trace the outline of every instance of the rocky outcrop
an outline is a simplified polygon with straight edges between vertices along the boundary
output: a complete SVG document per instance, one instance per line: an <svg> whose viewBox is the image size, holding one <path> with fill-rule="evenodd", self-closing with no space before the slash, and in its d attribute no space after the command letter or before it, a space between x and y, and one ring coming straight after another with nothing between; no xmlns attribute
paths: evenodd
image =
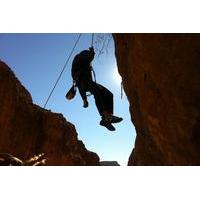
<svg viewBox="0 0 200 200"><path fill-rule="evenodd" d="M113 34L115 45L118 68L123 80L123 85L129 101L131 117L136 129L137 135L134 149L129 159L129 165L200 165L200 72L200 34Z"/></svg>
<svg viewBox="0 0 200 200"><path fill-rule="evenodd" d="M39 153L45 153L47 159L47 165L99 165L99 157L94 153L87 150L82 141L77 140L77 134L74 125L67 121L61 114L53 113L38 106L33 104L31 96L28 91L24 88L11 70L4 62L0 62L0 152L4 152L12 154L21 159L25 160Z"/></svg>

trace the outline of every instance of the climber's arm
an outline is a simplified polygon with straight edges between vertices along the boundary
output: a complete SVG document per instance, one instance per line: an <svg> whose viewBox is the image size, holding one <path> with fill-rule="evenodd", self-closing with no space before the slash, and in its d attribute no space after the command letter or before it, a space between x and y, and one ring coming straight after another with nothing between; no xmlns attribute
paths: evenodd
<svg viewBox="0 0 200 200"><path fill-rule="evenodd" d="M88 104L86 92L84 88L85 87L83 87L80 85L78 85L79 92L81 97L83 101L83 107L88 107Z"/></svg>

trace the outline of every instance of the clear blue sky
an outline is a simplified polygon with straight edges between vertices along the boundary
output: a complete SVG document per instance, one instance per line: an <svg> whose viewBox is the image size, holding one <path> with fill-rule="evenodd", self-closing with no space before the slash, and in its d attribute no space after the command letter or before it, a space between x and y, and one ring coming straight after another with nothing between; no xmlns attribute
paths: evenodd
<svg viewBox="0 0 200 200"><path fill-rule="evenodd" d="M108 52L96 57L93 62L93 67L96 73L97 82L103 85L113 92L114 96L114 114L123 118L124 120L120 123L115 125L117 131L111 132L99 125L100 118L94 102L93 96L89 97L89 108L83 108L81 99L78 92L76 96L72 101L67 101L65 98L65 94L72 84L71 71L71 65L73 57L78 53L84 49L88 49L91 43L91 34L83 34L66 69L63 74L46 108L58 113L62 113L68 121L72 122L76 127L79 139L83 141L87 149L96 152L99 156L101 160L116 160L122 165L126 165L130 154L134 145L135 135L135 130L130 118L129 108L129 104L125 95L122 100L120 96L120 78L117 71L115 55L114 54L114 43L112 39L108 48ZM0 34L0 59L6 62L15 73L18 78L31 94L34 102L42 107L52 88L73 46L78 34Z"/></svg>

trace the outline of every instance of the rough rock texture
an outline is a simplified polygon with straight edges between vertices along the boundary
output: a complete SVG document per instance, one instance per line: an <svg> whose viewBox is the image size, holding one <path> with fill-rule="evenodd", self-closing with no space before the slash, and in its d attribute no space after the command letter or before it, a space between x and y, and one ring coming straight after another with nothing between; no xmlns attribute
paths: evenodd
<svg viewBox="0 0 200 200"><path fill-rule="evenodd" d="M134 149L129 159L129 165L200 165L200 34L113 34L115 43L117 61L120 74L122 75L124 88L130 103L130 111L133 122L136 128L137 135Z"/></svg>
<svg viewBox="0 0 200 200"><path fill-rule="evenodd" d="M74 125L66 121L62 114L57 114L41 108L38 106L33 104L31 96L26 89L22 86L13 73L6 64L0 61L0 152L4 152L13 154L23 160L25 160L36 154L45 153L46 157L48 158L47 165L99 165L99 157L94 153L87 150L82 142L77 139L77 134Z"/></svg>

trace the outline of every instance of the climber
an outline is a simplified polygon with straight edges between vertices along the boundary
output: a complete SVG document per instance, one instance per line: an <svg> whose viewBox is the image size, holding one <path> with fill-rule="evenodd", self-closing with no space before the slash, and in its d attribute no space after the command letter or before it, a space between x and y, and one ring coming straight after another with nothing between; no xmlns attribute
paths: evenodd
<svg viewBox="0 0 200 200"><path fill-rule="evenodd" d="M114 132L115 128L112 124L113 123L117 123L122 121L123 119L119 117L113 115L113 95L108 89L101 85L96 83L96 81L93 81L92 74L92 68L91 63L94 58L95 54L93 46L88 49L90 50L84 50L75 56L73 61L72 64L71 74L76 87L78 87L78 89L83 101L83 107L88 107L87 95L86 92L90 92L94 97L96 106L102 118L100 122L100 125L104 126L109 130Z"/></svg>

